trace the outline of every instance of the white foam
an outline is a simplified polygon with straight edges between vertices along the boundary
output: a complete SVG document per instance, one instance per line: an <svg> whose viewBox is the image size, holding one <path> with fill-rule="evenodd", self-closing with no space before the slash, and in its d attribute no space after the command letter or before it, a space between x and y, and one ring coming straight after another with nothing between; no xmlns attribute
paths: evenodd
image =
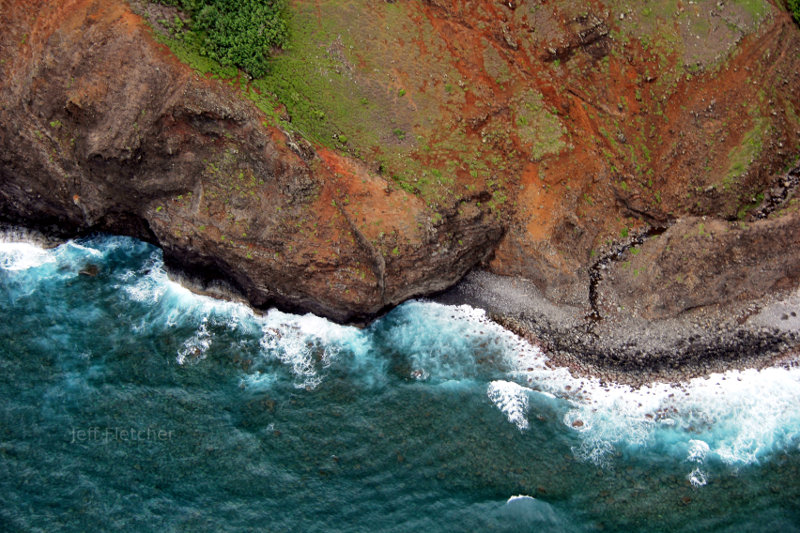
<svg viewBox="0 0 800 533"><path fill-rule="evenodd" d="M210 347L212 342L212 338L207 328L208 323L207 318L204 318L200 326L194 335L184 341L183 347L178 351L177 358L178 364L182 365L186 363L197 363L206 357L206 353Z"/></svg>
<svg viewBox="0 0 800 533"><path fill-rule="evenodd" d="M408 361L409 377L438 386L447 383L487 383L490 400L520 429L528 428L527 412L531 404L546 401L557 405L563 414L562 422L578 441L574 449L577 456L601 464L617 449L646 450L669 454L699 466L715 460L734 465L752 463L773 452L797 448L800 440L800 368L733 371L693 380L681 385L658 384L639 389L571 376L566 368L552 368L544 353L488 319L484 311L463 305L455 307L412 300L382 319L381 342L390 344ZM375 331L340 326L313 315L296 316L275 311L259 317L248 306L198 295L169 279L164 269L160 251L155 251L140 270L116 273L117 285L133 300L146 303L151 309L141 323L160 319L169 328L191 320L200 325L178 352L179 363L202 360L213 341L209 327L223 325L232 330L248 330L259 336L264 358L278 361L288 369L298 387L313 389L323 382L328 368L336 361L362 377L362 384L382 383L388 359L376 356ZM148 245L128 239L114 238L63 245L56 249L45 249L29 242L9 242L0 237L0 269L21 271L80 258L106 256L117 248L139 253ZM254 373L253 383L268 383L273 378ZM707 477L698 467L697 482ZM63 275L76 275L69 268Z"/></svg>
<svg viewBox="0 0 800 533"><path fill-rule="evenodd" d="M785 449L800 439L800 368L769 368L762 370L731 371L692 380L680 385L656 384L635 390L623 385L601 384L599 380L574 378L554 370L525 372L527 385L556 391L555 395L568 399L570 407L562 421L580 437L580 443L574 450L577 456L601 464L615 448L659 448L675 455L690 454L694 457L709 456L729 464L755 463L762 455Z"/></svg>
<svg viewBox="0 0 800 533"><path fill-rule="evenodd" d="M63 249L62 247L76 251L79 253L92 256L97 258L101 258L105 255L101 251L95 248L89 247L72 240L71 239L57 249Z"/></svg>
<svg viewBox="0 0 800 533"><path fill-rule="evenodd" d="M55 263L56 261L54 254L51 250L46 250L37 245L25 242L0 242L0 268L10 271L20 271L38 267L48 263Z"/></svg>
<svg viewBox="0 0 800 533"><path fill-rule="evenodd" d="M276 357L284 364L290 367L293 375L299 380L296 384L298 388L312 389L317 387L322 381L318 374L312 350L312 345L306 343L304 336L296 334L290 330L278 329L264 325L264 335L260 342L267 354Z"/></svg>
<svg viewBox="0 0 800 533"><path fill-rule="evenodd" d="M687 477L687 478L692 486L698 488L707 485L707 475L699 468L695 468Z"/></svg>
<svg viewBox="0 0 800 533"><path fill-rule="evenodd" d="M0 243L29 243L44 248L51 243L44 235L36 231L18 227L16 228L8 228L0 229Z"/></svg>
<svg viewBox="0 0 800 533"><path fill-rule="evenodd" d="M687 459L692 462L703 463L710 450L709 446L706 442L701 440L691 439L689 442L689 449Z"/></svg>
<svg viewBox="0 0 800 533"><path fill-rule="evenodd" d="M471 380L480 379L486 381L507 377L508 373L517 367L518 361L524 361L526 367L543 368L545 359L539 350L507 331L487 317L485 311L465 305L449 306L431 302L409 301L392 312L386 320L392 327L383 333L392 347L409 361L409 378L421 381Z"/></svg>
<svg viewBox="0 0 800 533"><path fill-rule="evenodd" d="M247 374L241 378L240 384L242 388L250 389L256 391L264 391L270 389L277 381L277 376L274 374L257 371L254 373Z"/></svg>
<svg viewBox="0 0 800 533"><path fill-rule="evenodd" d="M564 410L562 422L576 437L575 455L600 465L619 448L669 454L699 465L715 459L732 465L758 461L760 456L797 445L800 427L800 369L769 369L717 374L680 385L656 384L638 389L572 376L566 368L553 368L543 352L488 319L484 311L467 306L449 306L411 300L383 319L382 339L408 360L409 378L437 385L452 382L485 382L490 400L522 431L528 427L527 411L531 402L556 400ZM133 284L133 294L145 302L169 298L174 308L189 309L194 313L230 316L229 327L236 328L245 323L260 329L264 357L280 361L290 371L297 387L313 389L323 382L327 367L347 353L349 366L380 381L383 367L375 353L371 330L343 327L312 315L299 316L272 311L263 317L253 315L246 307L199 296L170 281L157 261L147 276ZM700 486L707 476L698 469L692 483ZM173 314L164 318L169 324L178 321ZM272 379L257 375L256 381Z"/></svg>
<svg viewBox="0 0 800 533"><path fill-rule="evenodd" d="M563 422L579 441L573 450L578 457L601 465L619 448L671 454L701 465L710 458L734 465L757 461L760 456L795 445L800 435L800 369L773 368L762 371L728 372L678 385L658 384L634 390L627 386L603 383L598 380L572 377L567 369L550 367L543 352L489 320L483 311L466 306L451 306L415 301L403 305L391 316L392 328L382 334L410 361L410 378L439 384L477 381L488 375L487 396L521 431L528 427L527 412L532 401L558 401L564 410ZM322 382L325 370L344 348L357 354L362 364L375 359L370 335L356 329L339 326L312 315L300 317L274 311L262 322L264 352L290 368L297 386L312 389Z"/></svg>
<svg viewBox="0 0 800 533"><path fill-rule="evenodd" d="M507 500L506 504L511 504L512 502L519 501L535 501L535 498L532 497L527 495L514 495L516 496L512 496Z"/></svg>
<svg viewBox="0 0 800 533"><path fill-rule="evenodd" d="M294 385L299 388L314 389L322 383L322 371L328 368L343 348L347 348L348 352L363 356L369 349L369 345L362 332L355 327L341 326L311 314L301 316L288 314L272 309L261 321L263 335L260 342L266 357L275 357L290 369L296 380Z"/></svg>
<svg viewBox="0 0 800 533"><path fill-rule="evenodd" d="M507 381L493 381L488 385L487 394L492 403L505 414L509 421L518 427L522 431L528 429L529 425L527 414L529 406L528 394L530 390L515 383Z"/></svg>
<svg viewBox="0 0 800 533"><path fill-rule="evenodd" d="M576 378L567 369L552 367L542 352L488 320L483 312L466 306L450 307L418 302L407 304L410 311L420 315L419 321L438 331L453 349L474 350L474 345L459 344L452 334L460 327L436 323L439 316L468 325L461 333L482 331L489 346L499 345L505 353L503 361L494 361L501 373L493 378L489 389L499 408L522 425L518 407L514 412L513 394L504 394L501 390L511 391L509 386L498 387L498 383L515 383L550 398L554 396L565 402L566 411L562 421L580 440L573 450L581 458L601 465L616 450L652 450L671 454L677 457L712 458L732 465L756 462L763 455L794 447L800 439L800 368L732 371L675 385L660 383L638 389L589 378ZM421 380L442 372L442 364L421 364ZM525 400L539 401L539 396L526 394ZM446 369L449 377L454 377L453 367ZM417 334L419 344L425 340L424 336Z"/></svg>
<svg viewBox="0 0 800 533"><path fill-rule="evenodd" d="M189 319L204 320L211 324L224 326L230 330L240 330L259 331L259 318L250 307L242 303L219 299L195 293L171 279L164 268L161 251L155 250L142 268L136 271L128 270L117 275L117 287L123 290L131 300L147 304L151 307L151 311L159 317L167 327L174 327Z"/></svg>
<svg viewBox="0 0 800 533"><path fill-rule="evenodd" d="M128 271L122 274L119 278L123 283L122 288L132 300L153 305L158 304L162 297L167 293L170 288L170 281L163 266L163 260L160 251L153 253L144 266L138 272ZM134 284L127 283L132 279L136 280ZM181 286L178 292L186 289Z"/></svg>

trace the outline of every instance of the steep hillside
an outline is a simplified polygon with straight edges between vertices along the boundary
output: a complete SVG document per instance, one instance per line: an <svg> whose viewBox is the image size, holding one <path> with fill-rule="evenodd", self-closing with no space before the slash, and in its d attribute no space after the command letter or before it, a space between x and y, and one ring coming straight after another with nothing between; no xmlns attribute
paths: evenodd
<svg viewBox="0 0 800 533"><path fill-rule="evenodd" d="M285 50L273 50L267 74L257 79L214 62L182 38L190 19L175 9L143 1L64 0L59 2L4 1L2 40L0 210L8 220L57 226L66 232L102 229L132 233L161 244L174 265L233 280L252 303L311 310L340 320L369 316L408 297L444 289L478 263L493 273L530 279L550 300L601 317L631 312L649 318L673 317L694 308L747 300L798 285L800 215L790 199L798 181L786 173L800 154L800 32L779 0L680 1L598 0L571 2L296 0L289 2L289 41ZM723 237L708 245L696 237L704 224ZM748 243L747 261L725 261L742 242Z"/></svg>
<svg viewBox="0 0 800 533"><path fill-rule="evenodd" d="M269 125L262 113L235 89L195 73L154 40L150 28L121 1L77 0L60 2L7 2L3 12L0 129L0 213L8 220L64 234L100 230L131 234L162 245L167 261L201 277L227 279L257 306L279 305L291 309L308 310L343 321L372 315L409 297L443 289L456 281L491 250L503 231L497 218L477 207L481 192L437 212L435 224L423 200L376 177L360 164L330 150L316 150L300 138Z"/></svg>

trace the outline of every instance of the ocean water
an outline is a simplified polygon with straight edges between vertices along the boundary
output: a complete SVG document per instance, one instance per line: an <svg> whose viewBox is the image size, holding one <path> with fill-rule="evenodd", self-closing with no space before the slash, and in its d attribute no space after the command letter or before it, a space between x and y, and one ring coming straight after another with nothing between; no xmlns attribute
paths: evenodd
<svg viewBox="0 0 800 533"><path fill-rule="evenodd" d="M105 236L75 240L51 249L6 234L0 246L0 531L762 531L800 531L800 368L731 372L680 384L635 389L571 376L565 369L550 367L545 354L489 321L481 310L411 300L364 329L337 325L312 315L301 316L272 311L258 315L245 306L194 294L167 278L159 249L133 239Z"/></svg>

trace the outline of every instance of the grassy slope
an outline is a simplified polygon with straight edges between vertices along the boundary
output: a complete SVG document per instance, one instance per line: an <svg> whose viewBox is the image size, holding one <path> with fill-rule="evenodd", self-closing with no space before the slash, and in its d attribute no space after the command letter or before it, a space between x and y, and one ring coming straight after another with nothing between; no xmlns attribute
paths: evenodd
<svg viewBox="0 0 800 533"><path fill-rule="evenodd" d="M235 71L198 54L196 48L167 35L160 36L182 60L202 73L240 84L245 92L267 115L272 123L301 134L311 141L358 158L402 188L420 195L433 206L443 202L450 203L487 187L498 193L489 203L498 208L508 195L501 191L510 159L519 156L512 146L506 154L495 146L511 133L508 124L491 120L478 134L459 117L472 89L453 65L460 59L452 54L423 14L410 3L369 3L351 0L321 4L299 1L292 3L291 41L286 50L274 53L268 75L247 82ZM541 95L533 87L509 101L523 145L539 158L564 148L564 128L545 105ZM422 52L430 57L426 64L417 63ZM486 43L486 55L497 54L494 47ZM497 69L507 68L501 59L496 58ZM476 94L472 100L486 100L485 94Z"/></svg>
<svg viewBox="0 0 800 533"><path fill-rule="evenodd" d="M654 208L662 207L662 196L670 199L669 211L703 209L691 196L695 188L718 187L730 212L742 214L757 191L742 179L771 134L765 101L775 98L775 88L765 87L762 98L744 102L738 116L728 112L728 117L747 126L739 139L729 139L730 124L721 124L707 133L704 161L694 161L686 198L681 200L661 175L680 148L680 138L665 139L668 130L677 126L667 116L679 114L673 101L695 83L708 83L739 53L738 43L771 19L773 9L763 0L734 0L715 13L715 0L701 0L690 5L671 1L608 0L611 45L609 55L596 61L577 56L569 61L542 62L539 52L548 45L548 27L555 36L562 31L548 10L560 10L563 19L579 18L587 7L560 1L554 9L536 5L515 10L508 21L511 28L533 27L538 31L515 31L518 49L511 52L496 35L496 13L485 7L464 16L473 21L468 40L451 35L464 27L432 17L432 10L416 2L368 2L364 0L315 1L295 0L290 3L290 44L273 55L267 75L253 81L200 55L185 43L163 37L182 59L200 71L236 83L266 114L270 123L300 134L315 143L355 157L402 189L420 195L433 210L481 191L490 192L489 206L498 213L513 205L519 176L527 165L537 165L539 174L558 172L559 163L576 149L591 152L609 171L615 187L643 198ZM603 210L603 190L556 186L544 188L542 195L561 195L566 209ZM576 87L588 97L582 109L590 128L558 107L564 87ZM631 222L618 219L608 233L626 232Z"/></svg>

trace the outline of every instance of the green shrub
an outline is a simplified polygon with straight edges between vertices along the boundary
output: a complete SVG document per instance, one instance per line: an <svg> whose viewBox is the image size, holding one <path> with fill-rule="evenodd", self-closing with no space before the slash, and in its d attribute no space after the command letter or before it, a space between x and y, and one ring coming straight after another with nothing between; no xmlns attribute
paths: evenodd
<svg viewBox="0 0 800 533"><path fill-rule="evenodd" d="M284 46L288 38L286 0L150 0L180 8L191 17L190 30L183 32L183 38L197 46L201 55L206 55L224 65L234 65L244 70L254 77L259 77L265 74L268 68L268 60L271 48Z"/></svg>
<svg viewBox="0 0 800 533"><path fill-rule="evenodd" d="M800 0L788 0L788 7L789 11L793 14L795 21L800 25Z"/></svg>

